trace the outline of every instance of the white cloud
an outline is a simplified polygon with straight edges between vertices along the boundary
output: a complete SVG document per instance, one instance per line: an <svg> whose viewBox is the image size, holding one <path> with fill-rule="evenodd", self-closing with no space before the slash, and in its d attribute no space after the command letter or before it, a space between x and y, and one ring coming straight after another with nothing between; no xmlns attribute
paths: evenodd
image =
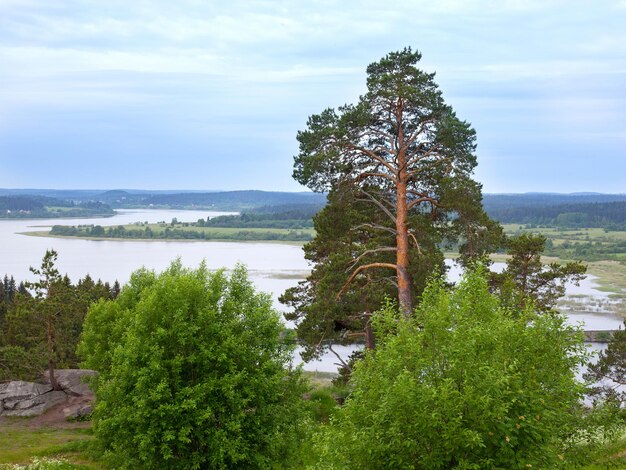
<svg viewBox="0 0 626 470"><path fill-rule="evenodd" d="M210 0L109 0L95 3L87 0L0 0L0 130L21 127L22 134L36 136L42 120L57 120L53 124L70 135L79 127L100 135L80 118L99 119L101 127L115 126L129 114L146 126L188 129L191 118L198 135L238 134L244 121L249 129L248 136L277 135L303 121L307 114L357 98L364 86L366 65L387 52L411 45L424 53L423 67L436 72L445 96L468 120L481 124L481 135L498 136L497 145L509 145L528 135L561 138L569 128L597 135L606 119L624 123L624 102L610 97L623 90L626 72L624 22L625 0L610 3L579 0L398 0L392 3L375 0L296 2L288 0ZM498 151L506 155L509 150L501 146ZM541 114L539 124L531 119ZM59 143L66 133L58 132ZM606 130L615 135L615 127Z"/></svg>

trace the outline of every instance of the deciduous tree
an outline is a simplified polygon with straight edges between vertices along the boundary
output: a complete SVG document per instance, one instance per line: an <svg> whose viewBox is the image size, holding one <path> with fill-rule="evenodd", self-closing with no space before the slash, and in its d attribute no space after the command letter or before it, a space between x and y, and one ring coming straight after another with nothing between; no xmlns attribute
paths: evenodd
<svg viewBox="0 0 626 470"><path fill-rule="evenodd" d="M585 388L576 378L576 372L586 357L581 330L567 325L563 316L541 315L530 305L525 309L517 309L515 314L488 290L487 275L480 272L470 272L451 293L442 282L432 283L423 294L423 300L413 316L407 319L391 304L375 315L373 320L379 343L377 348L366 352L365 358L356 365L352 378L353 392L316 439L320 468L433 469L518 468L574 468L565 449L580 439L579 429L584 426L581 402Z"/></svg>
<svg viewBox="0 0 626 470"><path fill-rule="evenodd" d="M116 300L96 304L87 314L80 349L87 367L97 369L100 374L95 384L96 402L94 417L96 435L110 454L116 457L118 468L277 468L291 457L301 436L299 430L302 388L299 373L289 368L293 345L283 340L284 329L268 295L255 292L243 267L237 267L229 277L222 270L211 274L204 265L195 270L185 269L176 261L165 272L158 274L144 270L134 273Z"/></svg>

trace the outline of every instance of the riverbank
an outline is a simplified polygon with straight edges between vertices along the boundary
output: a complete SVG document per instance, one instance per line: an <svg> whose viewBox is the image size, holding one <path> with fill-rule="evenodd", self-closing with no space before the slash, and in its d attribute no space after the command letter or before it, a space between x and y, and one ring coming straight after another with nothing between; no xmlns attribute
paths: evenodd
<svg viewBox="0 0 626 470"><path fill-rule="evenodd" d="M230 238L197 239L183 238L132 238L110 237L77 236L57 235L53 235L49 232L39 231L31 232L17 232L17 234L26 236L37 237L61 239L88 240L94 241L135 242L174 242L178 243L183 242L196 243L215 242L234 243L232 242L243 243L256 243L279 244L297 246L302 246L308 242L304 241L276 240L241 240Z"/></svg>

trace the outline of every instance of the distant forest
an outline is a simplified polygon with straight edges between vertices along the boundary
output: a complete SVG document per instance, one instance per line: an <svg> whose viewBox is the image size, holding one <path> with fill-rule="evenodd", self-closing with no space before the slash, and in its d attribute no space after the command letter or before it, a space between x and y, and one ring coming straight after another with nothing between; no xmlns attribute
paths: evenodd
<svg viewBox="0 0 626 470"><path fill-rule="evenodd" d="M561 205L568 204L585 204L596 203L619 202L626 202L626 194L608 194L586 193L563 194L543 193L525 193L521 194L483 194L483 205L487 211L503 208L520 207L540 207Z"/></svg>
<svg viewBox="0 0 626 470"><path fill-rule="evenodd" d="M538 226L546 226L562 228L604 228L610 230L626 230L626 202L608 202L604 203L574 203L549 206L535 206L505 207L486 209L489 215L502 223L515 223Z"/></svg>
<svg viewBox="0 0 626 470"><path fill-rule="evenodd" d="M97 201L92 201L76 202L43 196L34 196L15 195L11 196L0 196L0 218L44 218L69 217L111 216L116 212L107 204Z"/></svg>
<svg viewBox="0 0 626 470"><path fill-rule="evenodd" d="M323 204L287 204L278 206L264 206L237 215L219 216L210 218L206 220L200 218L196 225L200 227L256 228L281 228L294 229L309 228L313 227L313 223L312 218L319 210L323 208Z"/></svg>
<svg viewBox="0 0 626 470"><path fill-rule="evenodd" d="M189 208L193 206L212 207L222 210L240 210L251 209L266 206L273 206L289 204L323 204L327 201L325 194L309 193L292 193L257 191L230 191L215 193L190 193L155 195L145 198L143 204L155 206L165 206L173 208Z"/></svg>
<svg viewBox="0 0 626 470"><path fill-rule="evenodd" d="M293 204L297 205L308 204L325 205L327 195L307 192L280 192L249 190L241 191L209 192L192 192L113 190L108 191L70 190L9 190L0 188L0 199L5 197L22 201L32 201L32 205L41 202L46 206L57 205L52 203L63 201L67 204L83 204L100 203L114 209L135 208L194 209L224 211L242 211L256 209L265 206L269 207Z"/></svg>
<svg viewBox="0 0 626 470"><path fill-rule="evenodd" d="M123 190L99 191L93 190L17 190L0 189L0 218L73 217L103 215L114 215L113 209L136 208L195 209L242 212L237 216L219 216L199 223L199 227L262 228L308 228L312 226L311 218L326 202L326 195L306 192L236 191L214 192L187 192L165 191ZM525 194L485 194L483 198L484 207L489 215L500 222L566 228L596 227L611 230L626 230L626 194L616 195L590 193L570 194L529 193Z"/></svg>
<svg viewBox="0 0 626 470"><path fill-rule="evenodd" d="M138 239L228 240L249 241L283 241L300 242L312 240L313 215L324 206L312 204L289 204L280 206L265 206L235 215L201 218L196 222L180 222L175 218L169 223L147 224L138 222L124 226L116 226L104 227L100 225L76 226L64 226L54 225L49 234L57 236L107 238Z"/></svg>

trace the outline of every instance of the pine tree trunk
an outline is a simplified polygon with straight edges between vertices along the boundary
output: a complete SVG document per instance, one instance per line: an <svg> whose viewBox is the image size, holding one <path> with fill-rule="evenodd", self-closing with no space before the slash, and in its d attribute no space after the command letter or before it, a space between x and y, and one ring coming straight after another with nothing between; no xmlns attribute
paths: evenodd
<svg viewBox="0 0 626 470"><path fill-rule="evenodd" d="M413 308L412 303L411 286L412 282L409 271L409 237L407 225L408 208L407 193L406 154L404 150L400 149L398 156L397 195L396 208L396 231L397 257L396 262L397 268L398 296L399 306L405 317L411 316ZM398 141L401 146L403 142L403 134L400 126Z"/></svg>
<svg viewBox="0 0 626 470"><path fill-rule="evenodd" d="M397 203L396 226L397 234L396 238L397 248L397 258L396 262L397 268L398 296L399 305L401 310L406 317L410 316L412 312L411 278L409 271L409 239L407 227L407 211L406 188L406 184L399 184L397 194L398 199Z"/></svg>
<svg viewBox="0 0 626 470"><path fill-rule="evenodd" d="M364 333L365 331L365 337L366 349L374 350L375 346L375 337L373 329L368 319L368 322L366 323Z"/></svg>
<svg viewBox="0 0 626 470"><path fill-rule="evenodd" d="M408 211L407 188L408 177L407 172L407 158L405 144L405 139L403 125L403 105L402 100L398 100L396 111L396 123L398 131L397 140L397 166L398 170L396 192L397 199L396 204L396 230L397 258L396 262L397 266L398 298L400 308L406 318L411 316L413 308L411 290L412 280L409 271L409 237L407 223Z"/></svg>
<svg viewBox="0 0 626 470"><path fill-rule="evenodd" d="M49 317L46 322L47 338L48 360L48 370L50 383L54 391L55 390L62 390L58 383L54 374L55 365L53 357L53 340L51 319Z"/></svg>

